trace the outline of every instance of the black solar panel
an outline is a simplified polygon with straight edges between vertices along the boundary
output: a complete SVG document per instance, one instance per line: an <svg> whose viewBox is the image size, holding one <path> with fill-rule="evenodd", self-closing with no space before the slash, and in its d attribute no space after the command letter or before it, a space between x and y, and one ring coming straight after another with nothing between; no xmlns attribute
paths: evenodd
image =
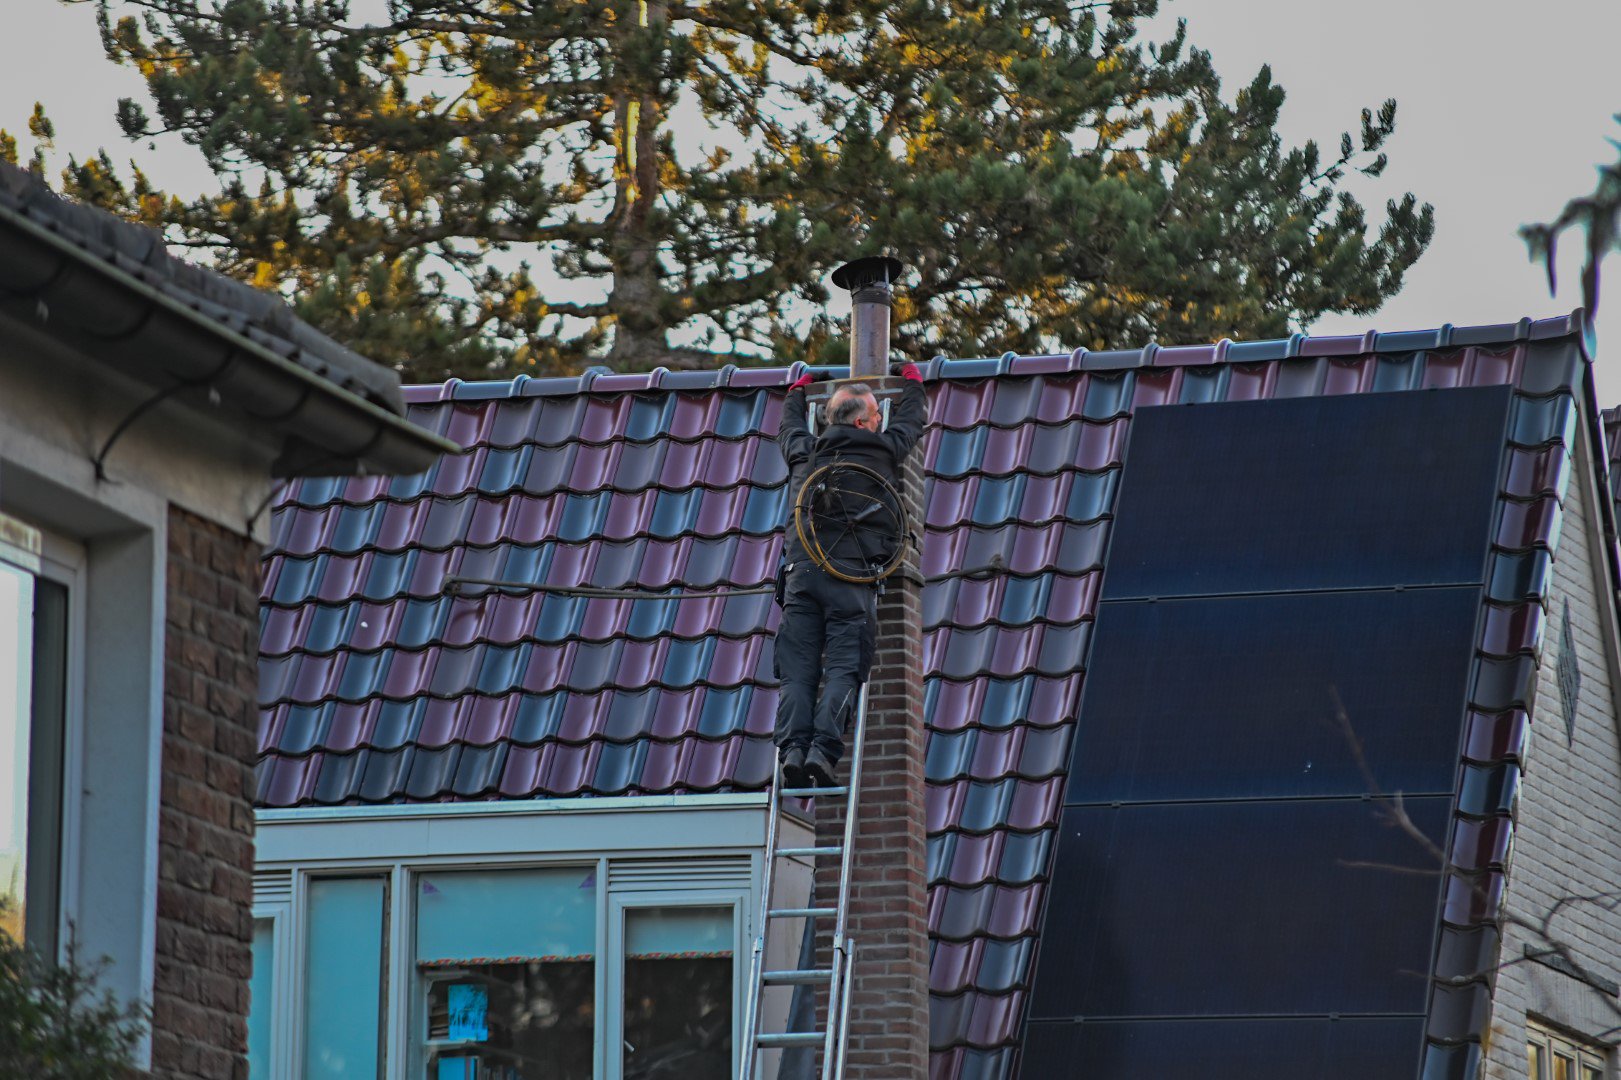
<svg viewBox="0 0 1621 1080"><path fill-rule="evenodd" d="M1420 1019L1314 1018L1123 1022L1037 1022L1029 1025L1021 1071L1022 1077L1056 1080L1252 1080L1263 1077L1291 1077L1315 1080L1375 1080L1379 1078L1411 1078L1415 1073L1424 1024Z"/></svg>
<svg viewBox="0 0 1621 1080"><path fill-rule="evenodd" d="M1364 764L1380 791L1450 793L1455 789L1458 749L1480 600L1479 587L1294 594L1101 604L1076 735L1066 801L1070 803L1147 800L1361 794L1369 789Z"/></svg>
<svg viewBox="0 0 1621 1080"><path fill-rule="evenodd" d="M1430 393L1411 392L1143 408L1133 419L1103 591L1103 599L1377 586L1481 582L1503 449L1510 390L1494 387Z"/></svg>
<svg viewBox="0 0 1621 1080"><path fill-rule="evenodd" d="M1249 1016L1340 1013L1423 1014L1442 882L1434 867L1422 844L1385 821L1375 800L1349 799L1069 808L1064 812L1029 1015L1033 1019ZM1450 797L1408 798L1406 810L1425 836L1444 844Z"/></svg>

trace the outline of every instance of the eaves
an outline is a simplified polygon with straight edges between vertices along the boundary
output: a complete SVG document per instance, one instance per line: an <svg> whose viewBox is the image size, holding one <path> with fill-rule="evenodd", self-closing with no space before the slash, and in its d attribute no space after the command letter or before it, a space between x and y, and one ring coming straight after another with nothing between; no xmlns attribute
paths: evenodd
<svg viewBox="0 0 1621 1080"><path fill-rule="evenodd" d="M181 299L95 252L49 220L41 221L7 200L0 200L0 313L33 326L101 362L152 387L155 395L224 405L282 440L273 471L279 476L360 473L411 474L426 470L441 454L460 452L459 445L420 429L395 412L327 377L321 359L300 355L298 346L278 339L241 320L225 321L218 305L200 297Z"/></svg>

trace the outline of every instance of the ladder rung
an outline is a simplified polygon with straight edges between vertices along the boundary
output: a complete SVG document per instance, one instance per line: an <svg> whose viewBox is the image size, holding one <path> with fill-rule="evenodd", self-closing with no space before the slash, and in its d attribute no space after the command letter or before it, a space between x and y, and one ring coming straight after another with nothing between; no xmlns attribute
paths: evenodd
<svg viewBox="0 0 1621 1080"><path fill-rule="evenodd" d="M760 1048L807 1046L822 1045L825 1041L825 1035L817 1032L792 1032L790 1033L763 1033L758 1036L756 1042Z"/></svg>
<svg viewBox="0 0 1621 1080"><path fill-rule="evenodd" d="M793 788L784 788L779 791L779 796L783 798L793 798L814 799L820 796L842 796L847 795L849 790L847 786L832 786L830 787Z"/></svg>
<svg viewBox="0 0 1621 1080"><path fill-rule="evenodd" d="M839 855L842 851L842 846L836 845L832 846L792 847L779 848L776 853L778 857L791 857L808 856L813 857L825 855Z"/></svg>
<svg viewBox="0 0 1621 1080"><path fill-rule="evenodd" d="M832 976L832 968L767 971L762 974L762 982L769 984L812 984L830 980Z"/></svg>
<svg viewBox="0 0 1621 1080"><path fill-rule="evenodd" d="M831 917L835 915L837 909L832 907L804 907L800 908L792 908L772 909L767 912L768 918L815 917Z"/></svg>

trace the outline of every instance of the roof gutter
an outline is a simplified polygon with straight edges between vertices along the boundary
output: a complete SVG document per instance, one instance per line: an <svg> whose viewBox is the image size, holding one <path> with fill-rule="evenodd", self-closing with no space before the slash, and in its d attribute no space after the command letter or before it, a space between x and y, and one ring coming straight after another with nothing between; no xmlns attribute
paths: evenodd
<svg viewBox="0 0 1621 1080"><path fill-rule="evenodd" d="M0 271L0 294L12 314L168 393L191 386L216 394L255 420L287 435L274 469L277 476L353 473L411 474L425 471L442 454L461 452L461 446L417 427L401 416L340 386L255 339L250 323L240 330L203 309L182 302L0 201L0 225L21 240L24 251ZM75 323L51 322L51 302L74 314ZM35 281L25 280L30 263L36 267Z"/></svg>

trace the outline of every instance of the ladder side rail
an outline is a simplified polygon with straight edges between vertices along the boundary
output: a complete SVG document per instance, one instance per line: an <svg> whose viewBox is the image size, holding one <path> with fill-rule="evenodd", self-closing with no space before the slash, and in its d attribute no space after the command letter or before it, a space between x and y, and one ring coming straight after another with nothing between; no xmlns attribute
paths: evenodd
<svg viewBox="0 0 1621 1080"><path fill-rule="evenodd" d="M768 806L768 825L759 904L751 952L749 987L745 1003L742 1043L744 1050L739 1076L741 1080L752 1080L758 1053L757 1041L763 1009L763 978L766 961L764 953L774 873L780 816L780 770L774 768Z"/></svg>
<svg viewBox="0 0 1621 1080"><path fill-rule="evenodd" d="M841 1007L841 990L845 982L844 952L842 942L836 941L831 950L831 973L828 996L821 1076L822 1080L831 1080L833 1064L839 1047L844 1041L838 1023Z"/></svg>
<svg viewBox="0 0 1621 1080"><path fill-rule="evenodd" d="M843 857L840 864L832 954L833 975L830 986L827 1016L827 1033L824 1051L822 1075L823 1080L833 1080L833 1069L841 1048L847 1040L847 1033L842 1027L840 1021L844 985L848 982L845 936L847 931L851 872L854 859L854 840L856 831L867 716L868 686L864 681L860 689L857 705L856 730L847 791L843 843Z"/></svg>
<svg viewBox="0 0 1621 1080"><path fill-rule="evenodd" d="M846 941L847 960L844 970L844 987L841 999L841 1011L839 1025L841 1034L837 1051L837 1060L832 1080L844 1080L847 1054L849 1044L848 1031L850 1003L852 992L853 971L858 949L858 942L853 938Z"/></svg>

